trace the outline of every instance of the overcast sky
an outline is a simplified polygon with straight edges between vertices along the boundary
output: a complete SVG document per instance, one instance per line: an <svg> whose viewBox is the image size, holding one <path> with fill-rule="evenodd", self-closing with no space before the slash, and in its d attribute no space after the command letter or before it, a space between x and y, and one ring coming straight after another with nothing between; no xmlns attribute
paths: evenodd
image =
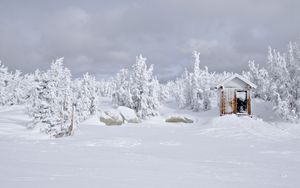
<svg viewBox="0 0 300 188"><path fill-rule="evenodd" d="M185 67L191 67L193 63L192 54L193 50L201 51L201 66L208 66L211 71L232 71L239 72L247 67L248 60L254 60L262 65L265 61L268 44L280 50L284 50L288 42L298 40L300 33L300 0L135 0L112 0L108 1L96 0L38 0L34 1L26 0L0 0L0 60L12 69L18 69L29 72L38 68L42 70L48 68L52 60L58 57L65 57L65 65L71 69L75 77L87 71L94 74L99 78L105 78L115 74L121 68L127 67L135 62L135 56L141 53L147 57L147 63L155 65L155 72L161 80L171 79L180 74Z"/></svg>

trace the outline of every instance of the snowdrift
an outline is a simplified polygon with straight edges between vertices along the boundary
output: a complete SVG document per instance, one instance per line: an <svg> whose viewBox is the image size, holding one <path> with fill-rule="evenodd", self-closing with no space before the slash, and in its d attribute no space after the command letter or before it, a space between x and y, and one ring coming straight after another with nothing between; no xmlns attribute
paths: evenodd
<svg viewBox="0 0 300 188"><path fill-rule="evenodd" d="M238 137L242 138L249 137L258 137L263 138L276 139L286 137L291 137L290 133L286 129L281 129L274 124L271 124L262 120L263 119L252 118L248 116L226 115L224 116L217 117L208 121L205 126L210 128L204 130L208 132L213 133L212 135L220 137Z"/></svg>

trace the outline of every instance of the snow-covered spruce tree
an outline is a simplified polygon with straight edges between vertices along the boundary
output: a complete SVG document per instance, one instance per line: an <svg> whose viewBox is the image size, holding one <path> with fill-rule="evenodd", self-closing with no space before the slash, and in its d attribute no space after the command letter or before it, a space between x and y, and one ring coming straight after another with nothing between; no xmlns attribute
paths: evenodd
<svg viewBox="0 0 300 188"><path fill-rule="evenodd" d="M282 98L275 90L274 94L274 98L273 101L275 104L274 109L273 109L277 115L279 115L282 119L294 122L296 122L298 117L294 109L291 109L290 105L287 100L282 99Z"/></svg>
<svg viewBox="0 0 300 188"><path fill-rule="evenodd" d="M71 135L74 127L74 108L75 106L72 101L73 94L71 88L71 74L69 70L63 66L63 57L53 62L50 69L45 72L36 71L34 75L34 87L32 91L31 104L29 107L29 110L33 118L33 126L39 125L42 132L44 132L56 137Z"/></svg>
<svg viewBox="0 0 300 188"><path fill-rule="evenodd" d="M96 83L97 90L98 92L98 96L105 97L110 97L112 94L113 88L113 84L112 80L102 80L97 82Z"/></svg>
<svg viewBox="0 0 300 188"><path fill-rule="evenodd" d="M300 121L300 96L299 92L300 84L300 52L298 43L290 43L288 47L288 52L283 54L269 47L268 56L268 60L266 68L259 69L258 64L256 67L253 62L249 64L250 72L247 74L252 81L259 86L258 87L257 96L262 98L268 100L272 101L274 105L274 110L282 119L297 122L295 121Z"/></svg>
<svg viewBox="0 0 300 188"><path fill-rule="evenodd" d="M288 46L287 61L287 67L288 69L291 82L290 87L289 93L290 93L293 99L293 101L291 104L293 110L294 108L295 113L297 114L297 118L300 119L300 40L299 43L294 43L290 42Z"/></svg>
<svg viewBox="0 0 300 188"><path fill-rule="evenodd" d="M158 113L157 109L159 104L158 97L158 90L159 85L158 81L153 75L153 65L151 65L148 69L146 62L146 58L142 57L142 55L141 55L136 58L136 62L132 67L131 73L130 75L131 87L132 99L134 106L133 104L133 109L135 109L139 117L144 118L148 116L153 116L158 115Z"/></svg>
<svg viewBox="0 0 300 188"><path fill-rule="evenodd" d="M170 98L170 94L169 85L171 83L168 83L164 84L159 84L159 92L158 97L159 95L159 101L162 102L168 100Z"/></svg>
<svg viewBox="0 0 300 188"><path fill-rule="evenodd" d="M179 102L179 107L182 108L190 107L192 103L192 90L191 92L192 84L192 77L191 72L190 74L186 68L183 74L180 79L179 78L176 82L178 85L178 96L176 97L178 102Z"/></svg>
<svg viewBox="0 0 300 188"><path fill-rule="evenodd" d="M206 66L204 69L200 69L200 53L196 52L194 52L195 62L194 67L194 71L192 75L192 89L191 87L192 93L192 102L191 106L194 111L205 110L203 111L210 110L211 108L211 100L210 102L211 90L212 74L208 72L208 68Z"/></svg>
<svg viewBox="0 0 300 188"><path fill-rule="evenodd" d="M92 76L88 73L87 73L83 75L83 78L75 80L73 84L73 100L76 105L76 115L78 119L78 121L82 121L95 114L97 110L98 99L97 90L97 83L94 76Z"/></svg>
<svg viewBox="0 0 300 188"><path fill-rule="evenodd" d="M186 69L185 71L181 78L176 80L177 88L179 92L178 92L176 97L180 107L186 107L190 108L195 111L205 110L209 110L211 107L211 97L212 93L210 88L212 87L213 81L212 81L214 73L209 73L207 67L203 67L205 68L203 69L200 68L200 53L195 51L193 55L194 55L195 60L194 65L193 72L189 73Z"/></svg>
<svg viewBox="0 0 300 188"><path fill-rule="evenodd" d="M201 70L200 69L200 53L195 51L194 50L194 54L193 54L195 59L193 72L191 76L192 76L191 81L192 81L190 90L191 90L192 95L191 98L191 107L194 111L198 111L203 108L203 91L204 93L202 86Z"/></svg>
<svg viewBox="0 0 300 188"><path fill-rule="evenodd" d="M174 96L174 98L177 103L179 107L180 108L184 108L186 105L185 97L183 95L184 86L183 84L183 80L179 78L178 78L174 81L174 85L173 83L171 90L174 91L170 93L173 98Z"/></svg>
<svg viewBox="0 0 300 188"><path fill-rule="evenodd" d="M200 67L200 53L195 51L193 55L195 60L194 65L192 72L188 72L186 68L184 73L171 84L171 96L175 98L180 108L189 108L195 111L203 111L210 110L213 105L217 105L217 103L212 103L212 101L216 101L217 92L211 90L222 81L232 75L233 73L224 72L222 73L209 72L207 66L202 69Z"/></svg>
<svg viewBox="0 0 300 188"><path fill-rule="evenodd" d="M9 95L9 86L13 76L12 73L9 72L7 67L2 64L0 60L0 105L4 105L8 104L9 100L8 93Z"/></svg>
<svg viewBox="0 0 300 188"><path fill-rule="evenodd" d="M30 93L29 93L32 87L32 85L33 77L29 74L23 75L21 71L17 70L12 74L12 78L8 85L9 91L10 92L6 95L9 99L8 104L12 105L19 104L25 104L28 100L30 96Z"/></svg>
<svg viewBox="0 0 300 188"><path fill-rule="evenodd" d="M114 79L113 84L112 102L114 107L121 106L125 106L129 107L129 108L133 106L130 84L130 74L128 69L121 69Z"/></svg>
<svg viewBox="0 0 300 188"><path fill-rule="evenodd" d="M270 94L271 101L274 103L274 111L282 118L288 120L294 120L289 117L295 117L295 110L292 105L294 101L293 97L290 92L292 82L293 82L290 78L288 67L286 60L286 55L278 52L274 49L271 49L271 47L269 47L269 52L267 66L270 78L270 91L272 91ZM291 116L287 116L287 114L291 114ZM284 112L287 111L288 109L288 112Z"/></svg>
<svg viewBox="0 0 300 188"><path fill-rule="evenodd" d="M29 96L29 91L31 87L31 79L30 75L23 75L21 71L17 70L14 72L9 72L7 67L6 67L0 63L0 105L9 105L24 104L28 98Z"/></svg>
<svg viewBox="0 0 300 188"><path fill-rule="evenodd" d="M120 71L116 77L114 82L115 88L113 95L112 94L114 104L120 106L126 106L135 110L137 114L140 118L145 118L149 116L154 116L159 114L157 109L159 105L158 95L159 85L158 81L153 75L153 64L148 68L146 63L146 59L141 55L136 58L136 63L132 66L130 70L124 69Z"/></svg>
<svg viewBox="0 0 300 188"><path fill-rule="evenodd" d="M249 69L249 71L247 72L243 72L243 76L250 80L257 85L257 89L255 89L254 93L254 97L259 98L266 100L270 100L271 98L269 88L270 90L270 81L268 71L264 68L260 68L258 64L256 66L254 62L255 61L249 61L248 65Z"/></svg>

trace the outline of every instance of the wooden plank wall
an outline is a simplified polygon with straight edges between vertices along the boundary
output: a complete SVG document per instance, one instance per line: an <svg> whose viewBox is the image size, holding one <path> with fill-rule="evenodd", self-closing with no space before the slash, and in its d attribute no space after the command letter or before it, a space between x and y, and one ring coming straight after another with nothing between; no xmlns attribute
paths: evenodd
<svg viewBox="0 0 300 188"><path fill-rule="evenodd" d="M219 106L220 110L220 116L227 114L236 114L237 112L237 105L236 90L234 90L234 94L233 99L232 101L226 101L225 92L227 90L221 89L219 90L220 96L220 102ZM251 115L251 92L249 88L247 91L247 110L249 115ZM231 112L226 112L226 102L230 104L232 107L233 111Z"/></svg>

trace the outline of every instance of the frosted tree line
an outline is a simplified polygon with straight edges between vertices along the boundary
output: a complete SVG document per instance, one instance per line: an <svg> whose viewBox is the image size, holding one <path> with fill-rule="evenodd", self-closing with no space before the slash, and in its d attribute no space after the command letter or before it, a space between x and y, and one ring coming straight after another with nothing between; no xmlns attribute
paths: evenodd
<svg viewBox="0 0 300 188"><path fill-rule="evenodd" d="M49 69L45 71L36 70L33 74L23 74L19 71L11 72L5 65L0 64L0 105L16 105L25 104L28 110L28 114L32 117L32 123L27 127L34 128L38 128L43 132L55 137L59 137L72 135L74 130L78 124L97 112L99 97L111 97L114 106L126 106L136 111L137 115L141 118L158 115L158 108L160 100L160 88L162 88L157 79L153 74L153 65L148 67L146 63L146 59L141 55L136 58L136 63L129 69L123 69L113 78L107 81L96 81L95 77L88 73L84 74L81 78L73 79L70 70L63 65L63 58L53 61Z"/></svg>
<svg viewBox="0 0 300 188"><path fill-rule="evenodd" d="M172 81L161 84L153 73L154 66L146 63L147 59L141 55L136 57L136 61L129 69L121 69L112 79L97 81L94 76L87 73L79 78L73 79L70 70L63 65L63 57L52 62L50 68L44 71L37 70L31 74L24 74L19 70L11 71L0 62L0 105L27 105L28 113L32 118L32 123L28 126L34 128L38 127L41 131L56 137L67 136L72 135L75 128L82 121L97 113L100 97L111 97L113 107L125 106L134 110L139 118L145 119L149 117L158 115L158 109L162 101L175 100L179 108L183 108L190 109L194 111L206 111L217 105L217 94L215 88L220 82L233 74L228 72L218 73L209 71L207 67L202 65L200 61L200 52L193 52L194 65L191 70L185 69L182 75ZM299 122L300 118L300 50L299 43L289 43L287 52L281 53L270 47L268 53L268 60L265 67L261 67L253 61L249 61L249 70L242 74L258 86L253 96L267 101L271 101L274 105L274 110L282 119L295 122Z"/></svg>
<svg viewBox="0 0 300 188"><path fill-rule="evenodd" d="M295 122L299 122L300 118L300 43L294 42L295 43L290 42L288 45L287 51L283 53L269 47L268 52L268 59L265 67L260 67L257 63L257 65L252 61L249 62L249 72L244 72L244 76L249 78L252 81L258 86L255 92L255 96L271 102L274 104L274 110L282 119L291 121Z"/></svg>
<svg viewBox="0 0 300 188"><path fill-rule="evenodd" d="M0 105L8 105L23 104L29 97L29 87L32 80L32 75L23 75L21 71L17 70L14 72L9 71L9 69L0 62Z"/></svg>
<svg viewBox="0 0 300 188"><path fill-rule="evenodd" d="M28 127L32 128L37 127L42 131L54 137L59 137L71 135L79 122L84 120L96 113L98 96L101 95L98 84L93 76L92 76L87 73L81 78L72 80L71 72L63 64L63 57L52 62L50 69L45 71L36 70L33 74L23 74L19 71L12 72L8 70L8 68L1 64L0 69L0 102L1 106L8 105L26 104L28 110L28 114L32 117L32 123Z"/></svg>
<svg viewBox="0 0 300 188"><path fill-rule="evenodd" d="M214 88L220 82L231 75L233 74L228 72L221 73L209 72L207 66L201 66L200 61L200 52L194 51L193 55L194 59L194 63L193 70L189 72L186 68L184 73L178 78L174 81L168 82L165 87L167 87L169 91L172 95L171 96L175 98L178 103L178 107L190 109L194 111L205 111L209 110L216 105L216 101L217 93Z"/></svg>

